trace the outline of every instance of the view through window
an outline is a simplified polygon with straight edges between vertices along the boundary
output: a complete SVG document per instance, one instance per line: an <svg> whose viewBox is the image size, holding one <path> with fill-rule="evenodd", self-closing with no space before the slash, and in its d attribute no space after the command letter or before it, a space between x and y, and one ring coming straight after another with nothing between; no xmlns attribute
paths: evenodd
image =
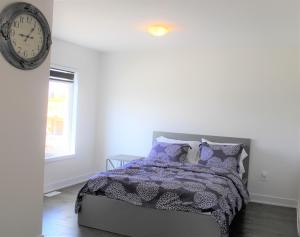
<svg viewBox="0 0 300 237"><path fill-rule="evenodd" d="M75 150L75 135L74 131L75 121L75 110L76 106L75 97L75 88L74 83L75 77L75 73L67 71L51 68L50 71L49 89L48 100L47 126L46 147L46 158L50 158L69 155L74 154Z"/></svg>

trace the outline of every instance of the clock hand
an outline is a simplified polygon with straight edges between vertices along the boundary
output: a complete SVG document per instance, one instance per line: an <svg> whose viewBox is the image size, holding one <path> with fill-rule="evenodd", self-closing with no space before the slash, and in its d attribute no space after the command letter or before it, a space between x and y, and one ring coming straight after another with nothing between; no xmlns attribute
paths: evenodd
<svg viewBox="0 0 300 237"><path fill-rule="evenodd" d="M30 39L30 36L33 32L35 30L36 24L31 30L28 35L24 36L26 37L24 41L25 43L28 39L29 37ZM31 37L31 39L32 39L32 38Z"/></svg>
<svg viewBox="0 0 300 237"><path fill-rule="evenodd" d="M34 39L34 37L30 36L29 37L23 34L18 34L22 37L26 37L27 38Z"/></svg>

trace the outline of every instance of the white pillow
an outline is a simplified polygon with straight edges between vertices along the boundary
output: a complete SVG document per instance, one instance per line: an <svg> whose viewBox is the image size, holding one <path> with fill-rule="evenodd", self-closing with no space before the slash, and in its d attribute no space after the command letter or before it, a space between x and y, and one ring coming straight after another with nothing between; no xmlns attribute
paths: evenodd
<svg viewBox="0 0 300 237"><path fill-rule="evenodd" d="M243 178L243 174L246 172L243 164L244 160L248 157L248 155L245 149L243 149L239 159L239 174L241 178ZM202 138L202 143L205 142L212 145L238 145L240 144L230 143L220 143L212 142L206 139Z"/></svg>
<svg viewBox="0 0 300 237"><path fill-rule="evenodd" d="M200 141L187 141L181 140L171 139L161 136L156 138L156 141L159 142L174 144L188 144L191 146L191 150L190 148L187 155L187 161L188 163L197 164L199 160L199 154L200 152L199 147L201 143Z"/></svg>

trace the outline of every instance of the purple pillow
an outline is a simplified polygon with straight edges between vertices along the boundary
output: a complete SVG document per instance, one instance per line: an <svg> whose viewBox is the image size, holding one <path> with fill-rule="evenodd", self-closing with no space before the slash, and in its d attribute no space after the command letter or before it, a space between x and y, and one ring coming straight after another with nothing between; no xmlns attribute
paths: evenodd
<svg viewBox="0 0 300 237"><path fill-rule="evenodd" d="M205 142L203 142L200 146L200 157L199 164L206 165L206 166L222 168L230 169L236 172L238 172L239 168L239 160L241 153L243 149L243 145L242 144L232 145L221 145L209 144Z"/></svg>
<svg viewBox="0 0 300 237"><path fill-rule="evenodd" d="M167 161L179 162L183 162L186 161L187 154L189 149L191 148L189 144L173 144L160 142L156 142L153 146L148 156L148 159L159 159Z"/></svg>

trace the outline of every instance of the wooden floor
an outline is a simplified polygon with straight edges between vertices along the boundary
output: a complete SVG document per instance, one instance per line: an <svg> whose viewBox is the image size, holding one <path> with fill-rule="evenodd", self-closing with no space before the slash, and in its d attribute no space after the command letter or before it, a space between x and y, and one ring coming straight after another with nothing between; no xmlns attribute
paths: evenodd
<svg viewBox="0 0 300 237"><path fill-rule="evenodd" d="M296 216L296 210L292 208L286 208L260 204L250 203L244 211L240 215L232 225L230 237L297 237ZM45 197L44 202L43 229L43 233L45 237L121 237L121 235L106 232L84 227L79 227L77 223L77 216L74 212L74 204L78 190L80 189L81 185L77 185L72 187L61 190L62 194L49 198ZM189 237L188 235L183 237Z"/></svg>

